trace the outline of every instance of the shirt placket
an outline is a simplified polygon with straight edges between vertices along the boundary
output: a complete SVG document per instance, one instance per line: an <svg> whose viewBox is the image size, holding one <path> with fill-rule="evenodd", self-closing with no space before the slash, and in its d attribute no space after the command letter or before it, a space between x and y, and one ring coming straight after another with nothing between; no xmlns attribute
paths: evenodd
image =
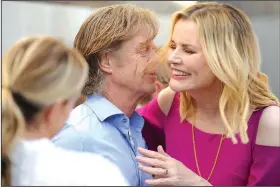
<svg viewBox="0 0 280 187"><path fill-rule="evenodd" d="M138 162L137 162L135 157L137 156L137 142L132 135L130 128L129 126L126 139L128 142L132 151L134 156L132 156L133 162L135 163L135 167L139 181L138 180L140 186L141 184L142 186L141 182L141 176L138 165ZM125 117L123 120L124 123L129 123L129 122Z"/></svg>

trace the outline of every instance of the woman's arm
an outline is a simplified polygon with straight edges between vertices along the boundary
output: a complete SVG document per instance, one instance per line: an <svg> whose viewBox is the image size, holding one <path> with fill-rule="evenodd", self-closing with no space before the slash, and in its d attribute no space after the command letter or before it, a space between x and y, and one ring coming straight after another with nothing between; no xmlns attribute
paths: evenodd
<svg viewBox="0 0 280 187"><path fill-rule="evenodd" d="M248 181L248 186L260 186L258 185L267 186L273 185L280 186L280 122L279 118L280 112L280 108L277 106L270 106L265 109L262 115L260 120L259 125L257 132L256 140L252 155L253 157L253 162L250 171L250 175Z"/></svg>
<svg viewBox="0 0 280 187"><path fill-rule="evenodd" d="M157 98L155 98L147 104L141 108L137 109L137 112L141 115L142 115L145 120L145 124L142 133L145 140L149 149L152 150L156 150L159 145L162 145L165 149L164 123L167 116L175 94L176 93L169 88L166 88L160 92Z"/></svg>

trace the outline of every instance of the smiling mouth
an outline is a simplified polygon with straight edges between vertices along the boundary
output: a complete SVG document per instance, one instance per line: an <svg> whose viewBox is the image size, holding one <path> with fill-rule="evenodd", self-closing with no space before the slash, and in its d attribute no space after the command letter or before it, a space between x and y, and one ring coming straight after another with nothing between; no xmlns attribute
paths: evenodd
<svg viewBox="0 0 280 187"><path fill-rule="evenodd" d="M177 70L173 70L172 72L172 76L177 76L184 77L192 75L189 73Z"/></svg>

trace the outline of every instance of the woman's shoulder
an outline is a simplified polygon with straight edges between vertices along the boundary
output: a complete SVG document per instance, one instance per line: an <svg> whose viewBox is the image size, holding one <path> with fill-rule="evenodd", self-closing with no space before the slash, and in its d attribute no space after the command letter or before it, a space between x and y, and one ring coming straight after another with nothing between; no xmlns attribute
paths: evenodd
<svg viewBox="0 0 280 187"><path fill-rule="evenodd" d="M256 144L259 145L269 146L280 147L280 133L279 135L280 129L280 107L278 106L272 105L274 106L269 106L262 109L263 110L261 114L258 126L256 138Z"/></svg>
<svg viewBox="0 0 280 187"><path fill-rule="evenodd" d="M174 97L176 94L175 90L174 92L170 87L166 87L168 88L163 89L159 94L157 98L157 101L159 106L161 110L165 115L166 116L167 116L172 105Z"/></svg>

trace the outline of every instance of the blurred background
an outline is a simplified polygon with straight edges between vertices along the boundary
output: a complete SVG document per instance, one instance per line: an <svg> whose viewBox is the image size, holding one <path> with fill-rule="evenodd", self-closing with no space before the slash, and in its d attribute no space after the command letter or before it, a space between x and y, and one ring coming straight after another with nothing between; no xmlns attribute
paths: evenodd
<svg viewBox="0 0 280 187"><path fill-rule="evenodd" d="M151 9L157 13L160 23L161 28L159 34L155 39L156 46L162 46L168 38L170 29L171 19L172 13L183 8L186 5L194 2L190 1L44 1L39 2L23 1L2 1L2 55L16 41L21 38L28 35L41 34L56 36L62 38L67 44L72 45L76 34L86 17L100 7L112 4L128 3ZM251 20L256 33L259 39L262 57L262 71L268 75L270 80L270 86L275 94L280 98L279 81L279 75L280 67L279 63L280 41L280 1L226 1L226 3L232 4L247 13Z"/></svg>

